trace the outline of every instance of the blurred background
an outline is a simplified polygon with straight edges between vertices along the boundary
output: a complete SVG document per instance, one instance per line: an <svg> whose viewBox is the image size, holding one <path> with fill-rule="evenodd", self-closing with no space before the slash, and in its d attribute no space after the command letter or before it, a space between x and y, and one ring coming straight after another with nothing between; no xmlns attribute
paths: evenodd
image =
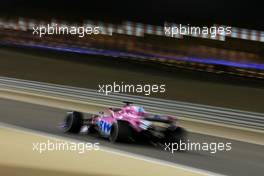
<svg viewBox="0 0 264 176"><path fill-rule="evenodd" d="M263 78L263 45L264 39L262 18L261 13L261 6L257 3L244 1L239 3L227 1L216 2L208 1L194 1L182 2L166 0L167 1L136 1L130 2L108 1L92 2L76 1L72 2L56 1L45 1L40 4L36 1L29 1L25 2L12 0L2 2L1 7L1 43L9 44L14 43L18 44L31 42L31 45L44 44L45 46L50 45L60 47L82 48L82 51L75 51L83 54L88 53L84 50L95 49L104 49L103 55L114 55L106 50L116 51L118 56L146 62L155 63L181 68L217 73L225 73L248 77ZM106 35L94 35L81 38L77 36L61 35L51 35L40 38L40 37L32 35L33 25L37 26L51 23L60 25L81 26L88 24L101 26L106 30L111 26L114 33L112 36ZM184 36L171 38L164 35L164 22L174 24L178 24L194 26L232 26L232 34L227 36L219 36L213 39L208 36ZM118 30L121 27L122 31Z"/></svg>
<svg viewBox="0 0 264 176"><path fill-rule="evenodd" d="M235 108L262 111L261 105L255 101L261 102L264 73L264 32L263 19L259 2L249 1L238 2L230 1L174 1L170 0L160 1L108 1L88 2L79 0L66 2L61 0L53 1L46 0L40 3L36 1L26 1L11 0L1 2L0 19L0 26L1 62L1 75L6 76L97 89L98 84L104 82L109 83L114 81L136 83L166 83L168 88L166 95L152 95L155 97ZM208 26L232 26L232 34L224 36L218 35L214 38L209 35L185 35L173 37L166 36L164 30L164 23L173 25ZM33 27L55 23L59 26L81 26L85 25L100 26L104 32L98 35L86 35L81 38L76 35L45 35L41 37L33 34ZM252 106L249 109L245 101L249 101ZM261 89L252 91L256 87ZM63 79L66 74L68 79Z"/></svg>

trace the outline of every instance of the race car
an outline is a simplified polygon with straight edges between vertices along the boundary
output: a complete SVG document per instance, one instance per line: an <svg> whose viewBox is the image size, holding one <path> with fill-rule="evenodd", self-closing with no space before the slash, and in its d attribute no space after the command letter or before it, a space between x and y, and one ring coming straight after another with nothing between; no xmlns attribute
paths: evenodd
<svg viewBox="0 0 264 176"><path fill-rule="evenodd" d="M102 113L90 115L90 113L86 118L83 113L75 111L69 112L66 116L64 121L60 125L64 132L74 133L78 133L82 131L86 131L88 133L98 133L101 137L108 138L112 142L133 142L139 140L144 141L148 141L157 143L174 142L178 143L181 141L185 140L186 132L183 128L178 126L176 122L177 121L175 117L159 115L153 115L145 112L144 108L140 106L136 106L129 102L124 102L127 104L121 108L109 108L109 114Z"/></svg>

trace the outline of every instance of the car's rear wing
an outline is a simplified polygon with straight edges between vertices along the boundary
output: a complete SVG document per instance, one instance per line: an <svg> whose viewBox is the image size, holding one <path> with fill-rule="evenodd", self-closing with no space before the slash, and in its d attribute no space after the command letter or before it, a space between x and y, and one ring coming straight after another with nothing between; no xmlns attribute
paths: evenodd
<svg viewBox="0 0 264 176"><path fill-rule="evenodd" d="M160 115L152 115L150 114L144 117L145 120L160 122L166 123L170 123L177 120L176 118L170 116Z"/></svg>

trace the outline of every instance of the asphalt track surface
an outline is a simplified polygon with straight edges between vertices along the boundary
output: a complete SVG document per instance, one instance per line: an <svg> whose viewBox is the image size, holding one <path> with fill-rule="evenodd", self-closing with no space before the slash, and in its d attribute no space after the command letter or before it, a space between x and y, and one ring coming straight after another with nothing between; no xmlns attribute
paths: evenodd
<svg viewBox="0 0 264 176"><path fill-rule="evenodd" d="M263 146L221 138L198 134L190 133L188 139L193 142L232 142L232 150L227 152L225 151L219 151L213 154L207 151L199 151L177 152L173 154L167 151L164 151L164 148L145 144L112 144L108 141L95 136L63 134L57 126L58 124L63 118L67 110L58 109L36 105L20 102L10 100L0 99L0 104L1 112L0 121L6 123L30 129L36 130L53 134L77 139L89 142L98 142L102 145L128 152L134 153L160 159L193 167L227 175L248 176L246 175L262 176L264 171L264 167L263 163L264 159L264 148Z"/></svg>
<svg viewBox="0 0 264 176"><path fill-rule="evenodd" d="M16 78L39 81L94 89L99 89L98 85L107 84L113 84L114 81L118 83L123 82L127 84L166 84L166 93L162 94L151 94L151 96L156 97L175 100L229 108L236 109L246 110L264 113L264 81L227 76L175 69L164 67L158 64L150 64L146 65L146 63L141 64L133 62L127 62L127 60L120 58L114 58L99 56L92 56L76 54L52 52L41 50L9 48L1 46L0 53L0 76L12 77Z"/></svg>

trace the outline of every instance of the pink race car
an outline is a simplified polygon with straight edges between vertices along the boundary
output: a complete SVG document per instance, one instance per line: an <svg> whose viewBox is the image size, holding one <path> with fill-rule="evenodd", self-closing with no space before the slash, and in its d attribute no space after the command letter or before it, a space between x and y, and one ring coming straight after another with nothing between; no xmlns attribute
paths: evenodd
<svg viewBox="0 0 264 176"><path fill-rule="evenodd" d="M99 133L101 137L108 138L112 142L130 142L139 140L163 143L168 142L178 142L185 139L186 131L181 127L177 126L176 122L176 118L169 116L153 115L146 113L142 106L138 106L132 105L127 101L125 106L117 109L109 108L110 115L106 115L102 113L98 115L89 115L86 119L82 113L74 111L68 113L63 123L60 124L60 126L65 132L76 133L82 132L95 133L95 132Z"/></svg>

